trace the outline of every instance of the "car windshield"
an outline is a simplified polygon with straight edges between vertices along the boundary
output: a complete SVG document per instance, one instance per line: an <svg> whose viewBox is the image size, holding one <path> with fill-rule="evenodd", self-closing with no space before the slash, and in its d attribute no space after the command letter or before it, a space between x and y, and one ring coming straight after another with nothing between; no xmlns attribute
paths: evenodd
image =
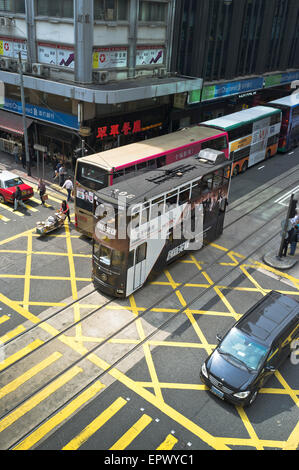
<svg viewBox="0 0 299 470"><path fill-rule="evenodd" d="M4 182L5 188L8 188L23 184L23 182L21 178L17 177L12 179L11 179Z"/></svg>
<svg viewBox="0 0 299 470"><path fill-rule="evenodd" d="M258 370L266 356L268 352L268 348L254 341L250 338L242 333L239 329L233 328L224 339L221 344L219 348L219 353L227 354L231 357L232 356L246 365L246 367L254 371Z"/></svg>

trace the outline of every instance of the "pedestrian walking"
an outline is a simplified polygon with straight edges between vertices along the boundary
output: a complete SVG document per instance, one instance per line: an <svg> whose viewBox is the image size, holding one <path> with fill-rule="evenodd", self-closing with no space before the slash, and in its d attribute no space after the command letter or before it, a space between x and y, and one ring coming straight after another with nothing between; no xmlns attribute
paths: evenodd
<svg viewBox="0 0 299 470"><path fill-rule="evenodd" d="M26 207L22 200L22 193L19 186L17 186L14 196L14 211L17 211L19 204L25 208L27 208Z"/></svg>
<svg viewBox="0 0 299 470"><path fill-rule="evenodd" d="M69 205L68 207L67 201L62 201L61 208L60 207L60 212L67 216L68 218L69 223L71 221L70 216Z"/></svg>
<svg viewBox="0 0 299 470"><path fill-rule="evenodd" d="M17 143L15 143L13 150L13 154L15 159L15 163L18 164L19 162L19 147Z"/></svg>
<svg viewBox="0 0 299 470"><path fill-rule="evenodd" d="M43 205L45 205L44 194L45 196L46 190L46 186L42 178L39 180L38 187L39 193L42 204Z"/></svg>
<svg viewBox="0 0 299 470"><path fill-rule="evenodd" d="M71 198L71 194L73 189L73 183L70 176L68 176L63 185L62 188L65 188L67 190L68 196L67 201L69 202Z"/></svg>
<svg viewBox="0 0 299 470"><path fill-rule="evenodd" d="M22 150L22 154L21 158L23 169L26 169L26 155L25 150Z"/></svg>
<svg viewBox="0 0 299 470"><path fill-rule="evenodd" d="M299 224L298 224L292 228L289 233L290 252L289 255L294 256L296 251L297 245L298 240L299 242Z"/></svg>
<svg viewBox="0 0 299 470"><path fill-rule="evenodd" d="M59 185L62 187L64 183L65 180L66 170L63 164L62 164L59 169Z"/></svg>

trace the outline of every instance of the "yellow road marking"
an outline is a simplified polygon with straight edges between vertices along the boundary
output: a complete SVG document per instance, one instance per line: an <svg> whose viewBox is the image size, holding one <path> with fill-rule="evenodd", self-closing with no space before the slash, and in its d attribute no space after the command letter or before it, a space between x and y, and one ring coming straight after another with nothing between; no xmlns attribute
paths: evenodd
<svg viewBox="0 0 299 470"><path fill-rule="evenodd" d="M44 437L48 434L55 428L77 411L84 404L95 396L104 386L101 382L97 381L91 386L83 392L64 408L48 420L15 447L13 450L27 450L31 448Z"/></svg>
<svg viewBox="0 0 299 470"><path fill-rule="evenodd" d="M4 335L5 336L0 337L0 342L5 343L18 335L26 330L26 329L23 325L19 325L18 327L10 331Z"/></svg>
<svg viewBox="0 0 299 470"><path fill-rule="evenodd" d="M107 408L87 426L74 438L66 445L61 450L76 450L80 447L99 429L112 417L124 406L127 404L126 400L120 397L111 405Z"/></svg>
<svg viewBox="0 0 299 470"><path fill-rule="evenodd" d="M0 317L0 324L2 324L10 319L11 318L7 315L4 315Z"/></svg>
<svg viewBox="0 0 299 470"><path fill-rule="evenodd" d="M13 207L11 207L5 204L0 203L0 207L18 216L23 217L24 217L24 214L23 213L18 211L19 210L15 211L14 211Z"/></svg>
<svg viewBox="0 0 299 470"><path fill-rule="evenodd" d="M76 366L75 366L42 390L35 395L31 398L27 400L21 405L16 409L10 413L0 421L0 433L6 429L38 405L52 394L71 380L78 374L83 370Z"/></svg>
<svg viewBox="0 0 299 470"><path fill-rule="evenodd" d="M28 234L27 241L26 265L25 272L24 291L23 306L24 308L28 308L28 303L30 296L30 277L31 273L32 253L32 234Z"/></svg>
<svg viewBox="0 0 299 470"><path fill-rule="evenodd" d="M23 374L19 376L14 380L9 383L0 389L0 399L14 391L23 384L33 377L60 358L62 357L62 353L55 352L50 356L27 371Z"/></svg>
<svg viewBox="0 0 299 470"><path fill-rule="evenodd" d="M259 450L264 450L263 447L260 442L252 425L247 416L247 415L242 407L236 407L236 408L247 431L251 438L251 440L254 446Z"/></svg>
<svg viewBox="0 0 299 470"><path fill-rule="evenodd" d="M147 415L143 415L118 441L109 449L112 450L124 450L152 421L152 418Z"/></svg>
<svg viewBox="0 0 299 470"><path fill-rule="evenodd" d="M178 441L177 437L176 439L172 434L169 434L163 442L158 446L156 450L172 450L174 446Z"/></svg>
<svg viewBox="0 0 299 470"><path fill-rule="evenodd" d="M4 361L0 363L0 371L4 369L15 362L43 344L43 341L39 340L37 340L22 349L18 351L14 354L5 359Z"/></svg>
<svg viewBox="0 0 299 470"><path fill-rule="evenodd" d="M297 450L299 445L299 421L290 435L288 439L283 447L283 450Z"/></svg>
<svg viewBox="0 0 299 470"><path fill-rule="evenodd" d="M6 217L0 214L0 220L3 220L4 222L8 222L11 220Z"/></svg>

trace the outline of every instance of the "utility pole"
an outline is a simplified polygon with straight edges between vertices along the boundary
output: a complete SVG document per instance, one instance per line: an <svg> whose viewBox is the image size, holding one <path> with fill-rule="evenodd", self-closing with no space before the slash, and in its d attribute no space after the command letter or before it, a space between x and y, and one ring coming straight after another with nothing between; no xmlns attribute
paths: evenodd
<svg viewBox="0 0 299 470"><path fill-rule="evenodd" d="M18 56L20 80L21 93L22 111L23 117L24 139L25 149L26 159L27 175L31 177L31 170L30 159L28 141L28 137L26 121L25 97L24 88L23 76L22 63L21 56L21 52L20 51Z"/></svg>

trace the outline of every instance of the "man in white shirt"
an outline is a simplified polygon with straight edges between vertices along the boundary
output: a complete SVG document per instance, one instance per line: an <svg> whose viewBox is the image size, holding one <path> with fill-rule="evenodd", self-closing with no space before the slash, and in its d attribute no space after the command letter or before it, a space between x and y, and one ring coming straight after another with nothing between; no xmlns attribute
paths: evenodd
<svg viewBox="0 0 299 470"><path fill-rule="evenodd" d="M64 183L62 187L63 189L64 187L67 191L68 195L67 201L70 201L71 197L71 193L73 189L73 183L70 176L68 176L68 177Z"/></svg>

